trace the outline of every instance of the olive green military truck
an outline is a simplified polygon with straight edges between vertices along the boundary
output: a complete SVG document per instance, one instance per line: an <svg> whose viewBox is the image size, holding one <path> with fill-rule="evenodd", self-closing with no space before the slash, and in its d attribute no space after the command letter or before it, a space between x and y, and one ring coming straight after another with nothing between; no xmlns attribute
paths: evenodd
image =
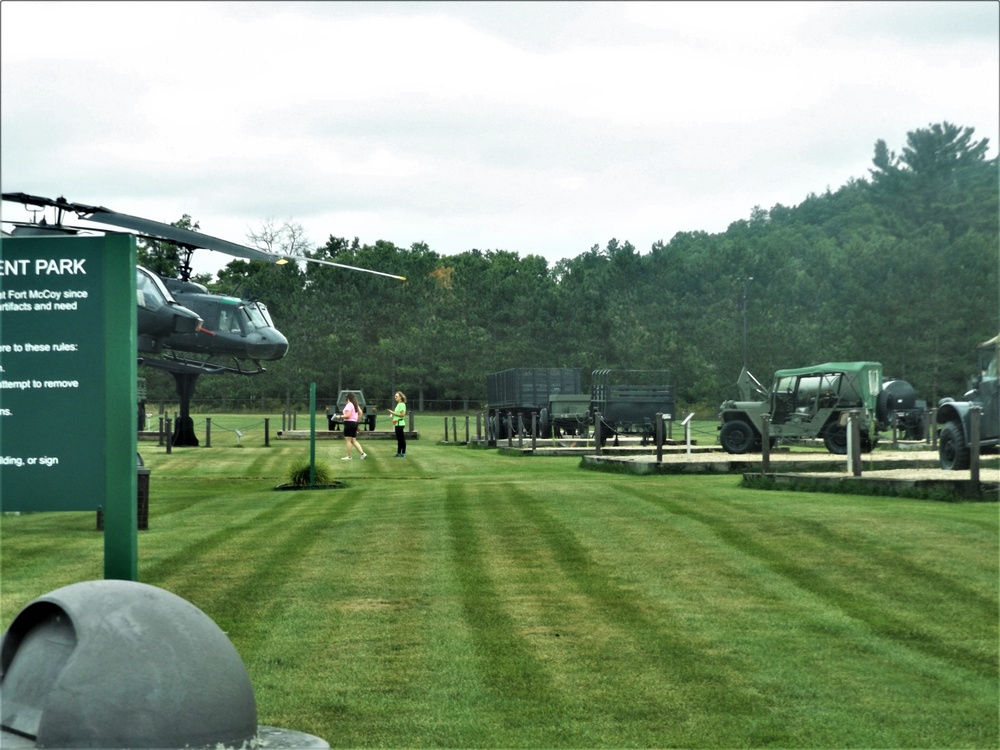
<svg viewBox="0 0 1000 750"><path fill-rule="evenodd" d="M998 378L998 355L1000 351L1000 334L978 346L979 373L961 402L948 397L940 399L937 412L937 423L940 466L945 469L956 470L968 469L970 465L971 431L971 410L977 405L980 409L979 436L979 450L996 451L1000 441L1000 382Z"/></svg>

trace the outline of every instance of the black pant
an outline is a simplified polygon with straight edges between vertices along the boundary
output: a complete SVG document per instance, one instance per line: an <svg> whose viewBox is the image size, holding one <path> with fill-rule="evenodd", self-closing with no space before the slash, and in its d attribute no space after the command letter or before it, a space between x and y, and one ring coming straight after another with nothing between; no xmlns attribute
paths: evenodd
<svg viewBox="0 0 1000 750"><path fill-rule="evenodd" d="M405 426L397 425L394 427L397 441L397 453L404 456L406 449Z"/></svg>

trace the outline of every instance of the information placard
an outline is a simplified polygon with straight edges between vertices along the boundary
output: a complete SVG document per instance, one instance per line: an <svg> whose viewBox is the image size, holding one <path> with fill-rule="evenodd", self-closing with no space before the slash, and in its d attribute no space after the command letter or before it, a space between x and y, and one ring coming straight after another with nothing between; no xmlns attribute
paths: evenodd
<svg viewBox="0 0 1000 750"><path fill-rule="evenodd" d="M129 502L135 503L135 268L134 237L118 234L94 237L46 237L4 238L0 244L0 511L108 510L110 497L131 487Z"/></svg>

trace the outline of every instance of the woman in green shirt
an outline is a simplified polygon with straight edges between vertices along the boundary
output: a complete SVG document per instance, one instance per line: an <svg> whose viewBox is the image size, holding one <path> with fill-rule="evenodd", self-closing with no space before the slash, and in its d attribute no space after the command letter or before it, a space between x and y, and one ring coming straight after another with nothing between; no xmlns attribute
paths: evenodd
<svg viewBox="0 0 1000 750"><path fill-rule="evenodd" d="M406 425L406 397L403 392L397 391L394 395L396 403L395 409L389 410L392 415L392 423L394 427L397 443L397 453L395 457L405 457L406 449L405 429Z"/></svg>

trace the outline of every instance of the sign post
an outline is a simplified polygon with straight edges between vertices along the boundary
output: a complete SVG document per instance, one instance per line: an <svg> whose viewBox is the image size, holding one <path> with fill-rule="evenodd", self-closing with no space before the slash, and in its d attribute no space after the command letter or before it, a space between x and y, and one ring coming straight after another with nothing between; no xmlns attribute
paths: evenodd
<svg viewBox="0 0 1000 750"><path fill-rule="evenodd" d="M110 234L92 237L29 237L0 239L0 470L0 511L103 511L105 519L105 578L137 580L136 261L135 239L130 235Z"/></svg>
<svg viewBox="0 0 1000 750"><path fill-rule="evenodd" d="M310 434L310 480L309 484L311 488L315 486L315 453L316 447L315 443L316 421L315 415L316 405L316 382L310 383Z"/></svg>

